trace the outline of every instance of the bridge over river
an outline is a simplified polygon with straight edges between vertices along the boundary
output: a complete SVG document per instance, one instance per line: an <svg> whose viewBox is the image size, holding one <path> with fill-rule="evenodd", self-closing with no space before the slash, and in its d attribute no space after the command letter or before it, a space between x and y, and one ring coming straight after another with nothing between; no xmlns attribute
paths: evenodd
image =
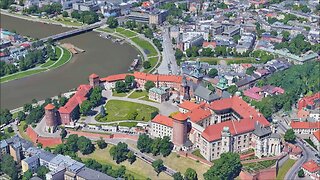
<svg viewBox="0 0 320 180"><path fill-rule="evenodd" d="M53 35L40 39L41 40L44 42L47 42L50 38L55 41L56 40L58 40L75 35L86 32L90 31L96 28L98 28L106 23L106 20L102 20L102 21L92 24L84 26L78 27L80 28L73 29L69 31L68 31Z"/></svg>

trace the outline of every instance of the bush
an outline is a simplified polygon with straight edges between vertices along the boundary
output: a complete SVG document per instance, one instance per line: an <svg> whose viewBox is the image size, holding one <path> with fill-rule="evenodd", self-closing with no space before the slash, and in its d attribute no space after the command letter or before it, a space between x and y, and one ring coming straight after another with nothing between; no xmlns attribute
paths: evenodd
<svg viewBox="0 0 320 180"><path fill-rule="evenodd" d="M151 63L148 61L144 61L143 64L143 68L145 69L149 69L151 67Z"/></svg>

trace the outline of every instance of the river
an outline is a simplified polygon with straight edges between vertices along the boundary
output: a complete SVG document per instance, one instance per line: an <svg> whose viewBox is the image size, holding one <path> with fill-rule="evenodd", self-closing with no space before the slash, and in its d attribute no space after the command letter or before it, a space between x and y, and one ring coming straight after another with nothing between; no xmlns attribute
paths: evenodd
<svg viewBox="0 0 320 180"><path fill-rule="evenodd" d="M125 43L121 45L99 37L99 33L93 32L89 32L61 40L61 42L71 43L80 48L85 50L85 52L74 55L72 59L65 65L57 69L16 80L1 84L0 92L1 108L13 109L21 106L26 103L30 103L32 99L40 100L60 94L76 87L82 83L88 83L88 77L91 73L95 73L102 77L113 74L127 72L128 69L133 59L137 57L138 53L135 49L128 44ZM40 38L66 31L69 29L56 25L51 25L35 22L25 20L8 16L1 14L1 28L15 31L20 34L36 38Z"/></svg>

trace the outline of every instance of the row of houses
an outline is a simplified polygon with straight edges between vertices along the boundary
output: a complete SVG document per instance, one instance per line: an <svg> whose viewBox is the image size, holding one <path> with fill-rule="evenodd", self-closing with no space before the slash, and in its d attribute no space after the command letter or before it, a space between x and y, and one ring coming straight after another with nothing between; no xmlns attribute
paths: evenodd
<svg viewBox="0 0 320 180"><path fill-rule="evenodd" d="M114 178L98 171L96 171L87 167L82 163L72 159L68 156L66 156L59 154L54 154L39 148L33 147L32 143L19 137L18 135L17 135L5 140L0 141L0 160L3 155L7 154L11 155L16 162L21 165L23 173L29 170L34 174L40 166L44 166L50 170L46 175L46 179L49 180L75 179L81 179L86 180L93 179L97 180L114 179Z"/></svg>

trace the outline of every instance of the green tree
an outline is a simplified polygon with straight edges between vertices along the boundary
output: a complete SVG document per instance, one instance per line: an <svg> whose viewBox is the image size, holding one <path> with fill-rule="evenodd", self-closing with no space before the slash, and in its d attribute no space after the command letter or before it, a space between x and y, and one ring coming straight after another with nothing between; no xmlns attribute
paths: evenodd
<svg viewBox="0 0 320 180"><path fill-rule="evenodd" d="M296 136L293 130L294 129L288 129L285 133L284 137L285 141L290 142L295 142Z"/></svg>
<svg viewBox="0 0 320 180"><path fill-rule="evenodd" d="M63 11L62 14L63 17L68 17L69 16L67 11Z"/></svg>
<svg viewBox="0 0 320 180"><path fill-rule="evenodd" d="M171 142L169 137L168 136L164 136L161 141L160 144L160 153L165 157L169 155L172 151L173 147L173 143Z"/></svg>
<svg viewBox="0 0 320 180"><path fill-rule="evenodd" d="M176 180L184 180L184 179L180 172L176 172L173 176L173 179Z"/></svg>
<svg viewBox="0 0 320 180"><path fill-rule="evenodd" d="M153 155L154 156L160 155L159 154L160 152L161 138L158 137L154 139L152 144L151 145L151 152Z"/></svg>
<svg viewBox="0 0 320 180"><path fill-rule="evenodd" d="M233 94L238 91L238 89L236 85L232 85L228 87L227 91L231 94Z"/></svg>
<svg viewBox="0 0 320 180"><path fill-rule="evenodd" d="M175 54L175 58L178 60L182 59L183 55L183 53L180 49L176 49Z"/></svg>
<svg viewBox="0 0 320 180"><path fill-rule="evenodd" d="M94 146L91 141L91 140L83 136L81 136L78 138L77 145L81 153L85 155L88 154L92 153L94 150Z"/></svg>
<svg viewBox="0 0 320 180"><path fill-rule="evenodd" d="M33 174L31 170L30 169L28 170L27 171L23 173L22 180L28 180L32 178Z"/></svg>
<svg viewBox="0 0 320 180"><path fill-rule="evenodd" d="M97 106L101 103L102 97L102 87L98 86L98 87L93 88L92 93L91 93L89 98L90 100L90 102L94 108L95 107Z"/></svg>
<svg viewBox="0 0 320 180"><path fill-rule="evenodd" d="M164 168L163 161L164 160L159 159L157 160L156 160L152 162L152 166L157 173L157 177L159 174L159 173L163 171L165 167Z"/></svg>
<svg viewBox="0 0 320 180"><path fill-rule="evenodd" d="M213 166L203 175L205 180L213 180L220 179L222 180L233 179L238 176L241 170L242 166L241 161L240 163L240 158L239 154L230 152L226 153L222 153L220 157L220 159L216 160Z"/></svg>
<svg viewBox="0 0 320 180"><path fill-rule="evenodd" d="M298 177L301 178L305 177L304 171L301 169L298 171Z"/></svg>
<svg viewBox="0 0 320 180"><path fill-rule="evenodd" d="M8 124L12 119L12 115L8 109L3 109L5 110L0 109L0 125L4 124Z"/></svg>
<svg viewBox="0 0 320 180"><path fill-rule="evenodd" d="M17 115L17 119L20 121L23 121L26 117L25 113L23 111L19 111Z"/></svg>
<svg viewBox="0 0 320 180"><path fill-rule="evenodd" d="M151 68L151 63L148 61L144 61L143 63L143 67L144 69L148 69Z"/></svg>
<svg viewBox="0 0 320 180"><path fill-rule="evenodd" d="M40 179L45 179L45 175L50 171L47 167L43 166L42 166L38 167L38 168L36 172L38 177L42 178Z"/></svg>
<svg viewBox="0 0 320 180"><path fill-rule="evenodd" d="M125 78L125 81L127 88L132 88L134 83L135 77L131 75L127 75Z"/></svg>
<svg viewBox="0 0 320 180"><path fill-rule="evenodd" d="M131 164L135 162L136 160L136 155L131 151L129 151L127 155L128 160L130 163Z"/></svg>
<svg viewBox="0 0 320 180"><path fill-rule="evenodd" d="M141 151L139 152L145 153L143 152L147 153L151 152L151 144L153 143L153 139L151 138L146 134L143 134L139 135L139 137L137 143L137 148Z"/></svg>
<svg viewBox="0 0 320 180"><path fill-rule="evenodd" d="M32 110L32 105L28 103L24 105L23 108L24 112L28 112Z"/></svg>
<svg viewBox="0 0 320 180"><path fill-rule="evenodd" d="M45 151L50 152L51 152L51 148L47 146L47 147L44 148Z"/></svg>
<svg viewBox="0 0 320 180"><path fill-rule="evenodd" d="M281 33L283 37L284 41L289 41L290 37L290 32L286 31L282 31Z"/></svg>
<svg viewBox="0 0 320 180"><path fill-rule="evenodd" d="M214 68L211 68L208 73L208 76L212 78L216 77L218 74L218 70Z"/></svg>
<svg viewBox="0 0 320 180"><path fill-rule="evenodd" d="M126 86L125 82L121 81L117 81L115 85L115 90L117 93L121 93L126 92Z"/></svg>
<svg viewBox="0 0 320 180"><path fill-rule="evenodd" d="M254 66L252 66L246 69L246 74L248 75L252 75L256 69Z"/></svg>
<svg viewBox="0 0 320 180"><path fill-rule="evenodd" d="M100 140L97 141L97 144L100 149L103 149L107 147L107 143L105 141L105 139L104 141L101 137Z"/></svg>
<svg viewBox="0 0 320 180"><path fill-rule="evenodd" d="M92 107L92 103L88 100L86 100L82 102L80 106L80 113L84 115L86 115L90 112Z"/></svg>
<svg viewBox="0 0 320 180"><path fill-rule="evenodd" d="M197 180L198 179L197 174L195 170L191 168L187 168L187 169L184 175L185 179L186 180Z"/></svg>
<svg viewBox="0 0 320 180"><path fill-rule="evenodd" d="M116 28L118 26L118 22L116 18L112 16L108 18L107 23L110 29L111 28Z"/></svg>
<svg viewBox="0 0 320 180"><path fill-rule="evenodd" d="M151 81L147 81L144 86L147 92L152 88L155 87L155 83Z"/></svg>
<svg viewBox="0 0 320 180"><path fill-rule="evenodd" d="M67 132L64 127L63 129L62 127L60 135L63 140L67 135Z"/></svg>
<svg viewBox="0 0 320 180"><path fill-rule="evenodd" d="M127 159L127 155L129 151L128 146L126 143L119 142L117 145L112 147L109 152L110 154L116 162L118 165L121 162L126 160Z"/></svg>
<svg viewBox="0 0 320 180"><path fill-rule="evenodd" d="M0 165L1 163L0 170L3 172L8 175L11 179L16 180L18 179L18 174L15 161L14 161L13 157L8 154L4 154L0 160Z"/></svg>

